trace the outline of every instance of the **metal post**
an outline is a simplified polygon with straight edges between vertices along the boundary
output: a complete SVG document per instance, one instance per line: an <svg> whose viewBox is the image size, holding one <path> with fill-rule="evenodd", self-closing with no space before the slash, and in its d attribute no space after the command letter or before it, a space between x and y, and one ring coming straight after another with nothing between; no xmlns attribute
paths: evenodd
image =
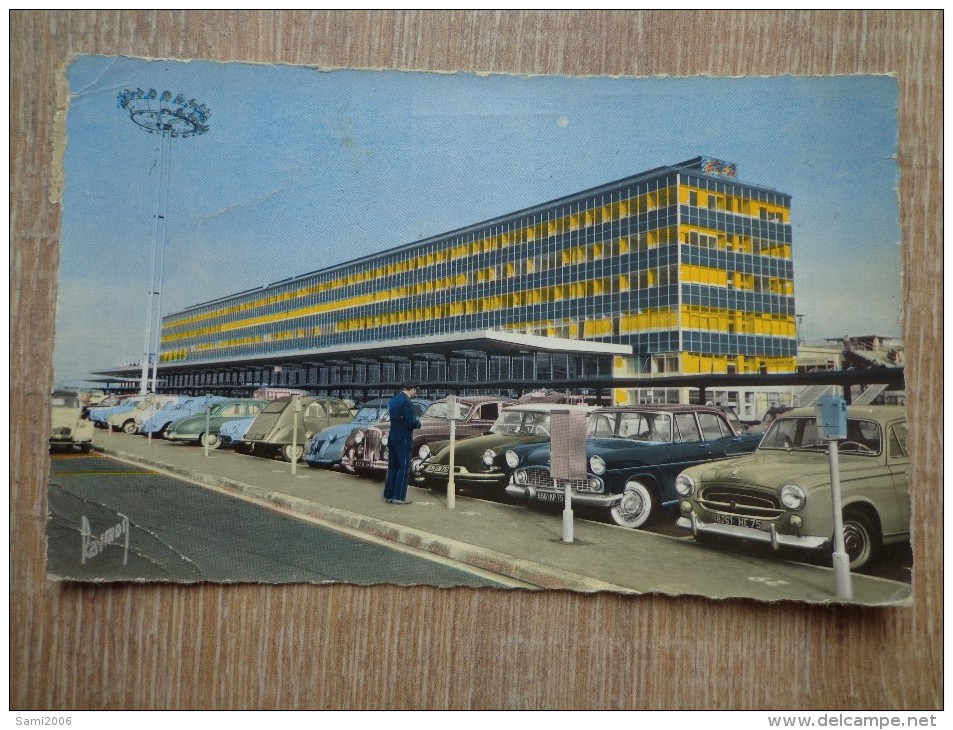
<svg viewBox="0 0 953 730"><path fill-rule="evenodd" d="M297 432L301 408L301 401L299 395L294 395L294 402L293 430L292 441L292 448L291 471L292 475L296 475L297 465Z"/></svg>
<svg viewBox="0 0 953 730"><path fill-rule="evenodd" d="M458 404L457 397L454 395L447 398L447 408L450 419L450 445L449 443L450 454L449 469L447 491L447 509L455 509L455 427L458 416Z"/></svg>
<svg viewBox="0 0 953 730"><path fill-rule="evenodd" d="M572 496L571 483L569 479L565 480L562 541L565 543L574 543L574 528L572 504ZM558 479L554 479L554 485L558 491Z"/></svg>
<svg viewBox="0 0 953 730"><path fill-rule="evenodd" d="M210 414L211 406L209 398L209 394L207 394L207 402L205 411L206 417L204 447L205 457L209 457L210 424Z"/></svg>
<svg viewBox="0 0 953 730"><path fill-rule="evenodd" d="M152 400L150 420L154 419L156 411L155 402ZM147 435L147 444L151 446L152 438L152 431L150 430Z"/></svg>
<svg viewBox="0 0 953 730"><path fill-rule="evenodd" d="M839 598L848 600L852 598L852 589L849 557L846 552L844 536L839 473L839 461L838 442L832 438L828 443L831 479L831 488L834 531L834 548L832 559L835 583L835 596Z"/></svg>
<svg viewBox="0 0 953 730"><path fill-rule="evenodd" d="M837 396L819 398L816 405L816 417L818 436L828 442L831 484L833 534L832 539L833 545L832 562L835 584L835 594L837 598L848 599L852 597L849 557L846 552L843 530L843 519L840 486L838 440L846 439L848 430L847 407L845 400Z"/></svg>
<svg viewBox="0 0 953 730"><path fill-rule="evenodd" d="M452 419L450 426L450 451L449 476L447 490L447 509L455 509L455 419Z"/></svg>

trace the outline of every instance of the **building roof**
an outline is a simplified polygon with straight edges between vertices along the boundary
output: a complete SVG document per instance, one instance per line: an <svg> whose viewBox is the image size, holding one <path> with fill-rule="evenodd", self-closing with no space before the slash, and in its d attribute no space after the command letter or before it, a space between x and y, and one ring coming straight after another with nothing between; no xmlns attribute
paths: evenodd
<svg viewBox="0 0 953 730"><path fill-rule="evenodd" d="M443 356L512 355L521 352L538 352L604 355L632 355L632 346L582 340L508 332L486 330L466 333L442 334L423 337L375 342L343 344L319 349L270 353L254 356L197 362L167 363L160 364L159 371L166 374L180 370L199 370L207 368L316 364L321 362L338 361L426 359L428 355ZM137 367L102 370L97 374L118 376L127 374L136 378L139 371Z"/></svg>

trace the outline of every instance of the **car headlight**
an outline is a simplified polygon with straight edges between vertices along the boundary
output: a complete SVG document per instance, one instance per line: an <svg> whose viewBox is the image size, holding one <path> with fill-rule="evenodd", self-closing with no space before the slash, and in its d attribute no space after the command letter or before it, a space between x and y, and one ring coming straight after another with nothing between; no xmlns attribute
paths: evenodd
<svg viewBox="0 0 953 730"><path fill-rule="evenodd" d="M676 492L683 497L689 497L694 493L695 487L694 479L689 475L683 473L676 478L675 485Z"/></svg>
<svg viewBox="0 0 953 730"><path fill-rule="evenodd" d="M359 444L363 442L365 434L363 430L357 430L354 435L354 443Z"/></svg>
<svg viewBox="0 0 953 730"><path fill-rule="evenodd" d="M482 460L485 466L489 467L493 465L496 457L497 456L495 450L489 449L484 452L482 456Z"/></svg>
<svg viewBox="0 0 953 730"><path fill-rule="evenodd" d="M389 433L386 432L382 434L381 441L381 445L383 446L387 446L388 442L388 437Z"/></svg>
<svg viewBox="0 0 953 730"><path fill-rule="evenodd" d="M426 460L429 456L431 452L429 445L425 444L420 446L418 451L418 455L421 460Z"/></svg>
<svg viewBox="0 0 953 730"><path fill-rule="evenodd" d="M505 454L505 459L507 466L511 469L515 469L519 464L520 459L517 453L512 450L507 450Z"/></svg>
<svg viewBox="0 0 953 730"><path fill-rule="evenodd" d="M598 455L594 455L589 459L590 468L593 473L598 476L605 474L606 470L606 465L604 459Z"/></svg>
<svg viewBox="0 0 953 730"><path fill-rule="evenodd" d="M782 486L780 493L780 498L782 503L787 509L796 510L803 508L806 502L806 493L798 484L789 483Z"/></svg>
<svg viewBox="0 0 953 730"><path fill-rule="evenodd" d="M527 472L523 469L518 469L514 474L513 479L516 484L526 484L528 480Z"/></svg>

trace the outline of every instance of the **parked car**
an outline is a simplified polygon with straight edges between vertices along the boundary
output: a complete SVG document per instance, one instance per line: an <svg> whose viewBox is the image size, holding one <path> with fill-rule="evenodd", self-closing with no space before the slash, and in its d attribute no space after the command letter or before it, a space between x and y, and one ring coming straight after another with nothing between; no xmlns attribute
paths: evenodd
<svg viewBox="0 0 953 730"><path fill-rule="evenodd" d="M84 393L86 405L93 406L104 402L108 396L102 389L90 389Z"/></svg>
<svg viewBox="0 0 953 730"><path fill-rule="evenodd" d="M130 434L136 433L140 428L146 419L150 418L158 409L170 403L178 402L182 398L178 396L153 394L146 396L131 409L117 411L107 417L106 422L111 429L123 431Z"/></svg>
<svg viewBox="0 0 953 730"><path fill-rule="evenodd" d="M365 402L356 412L352 422L331 426L316 434L309 444L305 459L309 466L317 468L332 468L340 465L343 458L348 437L357 426L374 424L388 420L387 406L389 399L384 398ZM418 417L433 401L423 399L411 399Z"/></svg>
<svg viewBox="0 0 953 730"><path fill-rule="evenodd" d="M348 437L342 464L348 469L367 476L382 476L386 474L388 462L387 439L390 425L383 423L365 426L355 429ZM514 404L513 400L490 396L462 396L457 399L459 416L455 427L457 439L464 439L487 432L498 417L502 408ZM421 428L413 431L412 454L417 453L422 445L448 439L450 434L450 416L447 399L442 399L431 404L421 415ZM412 460L412 468L416 469L416 462Z"/></svg>
<svg viewBox="0 0 953 730"><path fill-rule="evenodd" d="M54 390L51 395L51 429L50 448L66 447L70 448L77 447L84 453L89 452L92 446L94 430L93 423L84 417L84 407L82 403L80 393L68 390Z"/></svg>
<svg viewBox="0 0 953 730"><path fill-rule="evenodd" d="M706 406L632 406L599 409L590 416L587 448L588 477L571 483L573 504L605 510L614 523L624 527L641 528L662 509L673 509L679 504L674 481L683 469L698 463L733 457L753 452L761 435L740 433L720 409ZM520 453L516 448L506 455L508 462L515 470L505 491L510 496L536 502L563 503L565 484L554 484L549 465L549 444Z"/></svg>
<svg viewBox="0 0 953 730"><path fill-rule="evenodd" d="M270 456L278 453L287 461L303 456L306 443L317 433L329 426L353 421L353 414L345 402L335 398L307 396L290 396L273 399L259 414L245 435L243 440L257 454ZM296 403L300 403L296 432L294 426Z"/></svg>
<svg viewBox="0 0 953 730"><path fill-rule="evenodd" d="M228 422L246 418L250 424L266 405L268 401L260 399L241 398L231 399L226 398L210 404L191 414L175 420L166 427L164 437L170 441L192 442L215 449L223 444L219 434L220 429Z"/></svg>
<svg viewBox="0 0 953 730"><path fill-rule="evenodd" d="M250 450L250 444L245 443L244 438L248 430L254 422L257 416L250 416L227 421L220 427L219 432L220 446L230 446L240 453L248 453Z"/></svg>
<svg viewBox="0 0 953 730"><path fill-rule="evenodd" d="M829 550L834 536L828 443L819 439L814 408L797 408L780 415L770 426L755 454L728 463L696 466L685 470L677 479L681 515L676 524L691 531L696 539L715 537L739 543L751 542L769 544L773 549L790 548L812 551ZM909 540L910 501L906 471L909 459L906 441L907 426L903 406L855 406L847 409L847 439L837 443L845 546L852 569L861 569L872 562L883 545Z"/></svg>
<svg viewBox="0 0 953 730"><path fill-rule="evenodd" d="M162 437L170 424L180 419L185 418L200 411L204 411L208 406L223 401L224 397L205 395L203 396L181 398L177 401L166 404L143 422L139 429L139 433L143 435L151 435L155 437Z"/></svg>
<svg viewBox="0 0 953 730"><path fill-rule="evenodd" d="M105 405L89 408L88 413L89 419L93 422L95 427L105 428L109 427L108 422L109 417L120 412L132 410L136 405L144 400L147 397L143 395L133 395L117 397L117 402L110 405Z"/></svg>
<svg viewBox="0 0 953 730"><path fill-rule="evenodd" d="M537 445L550 441L552 411L575 411L589 413L596 409L590 406L537 402L509 406L503 409L499 417L486 434L469 438L456 445L454 451L454 482L457 487L491 496L503 496L511 471L507 466L505 456L507 449L520 445ZM449 442L440 441L422 445L418 453L419 459L414 474L414 481L417 486L445 491L449 482L450 464L450 451Z"/></svg>
<svg viewBox="0 0 953 730"><path fill-rule="evenodd" d="M792 410L792 406L771 406L765 413L760 422L749 429L753 432L765 433L773 422L782 415Z"/></svg>

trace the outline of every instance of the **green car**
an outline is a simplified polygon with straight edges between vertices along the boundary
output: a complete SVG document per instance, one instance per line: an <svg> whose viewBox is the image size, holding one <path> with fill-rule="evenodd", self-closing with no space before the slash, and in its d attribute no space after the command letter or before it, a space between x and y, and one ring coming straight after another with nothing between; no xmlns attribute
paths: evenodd
<svg viewBox="0 0 953 730"><path fill-rule="evenodd" d="M209 448L218 448L222 443L218 434L222 425L228 421L257 416L267 404L268 400L237 398L214 403L208 415L204 410L194 415L173 422L167 429L164 437L169 440L191 442L204 446L207 440Z"/></svg>
<svg viewBox="0 0 953 730"><path fill-rule="evenodd" d="M828 443L819 438L814 408L798 408L785 413L772 423L754 454L727 461L702 464L684 470L676 480L680 511L679 526L691 530L696 540L719 540L740 545L761 543L779 551L783 549L831 552L834 528ZM845 547L851 569L858 570L874 562L882 545L908 541L910 533L910 501L907 477L908 456L906 415L902 406L850 406L847 411L847 439L838 442L840 486Z"/></svg>
<svg viewBox="0 0 953 730"><path fill-rule="evenodd" d="M595 407L552 403L528 403L505 407L487 433L481 436L467 438L455 444L454 465L454 484L461 490L488 496L504 496L510 473L505 460L506 451L514 446L549 443L551 428L551 415L553 411L576 411L590 414ZM449 441L441 441L421 446L414 464L414 482L417 486L445 491L449 480L450 466Z"/></svg>

